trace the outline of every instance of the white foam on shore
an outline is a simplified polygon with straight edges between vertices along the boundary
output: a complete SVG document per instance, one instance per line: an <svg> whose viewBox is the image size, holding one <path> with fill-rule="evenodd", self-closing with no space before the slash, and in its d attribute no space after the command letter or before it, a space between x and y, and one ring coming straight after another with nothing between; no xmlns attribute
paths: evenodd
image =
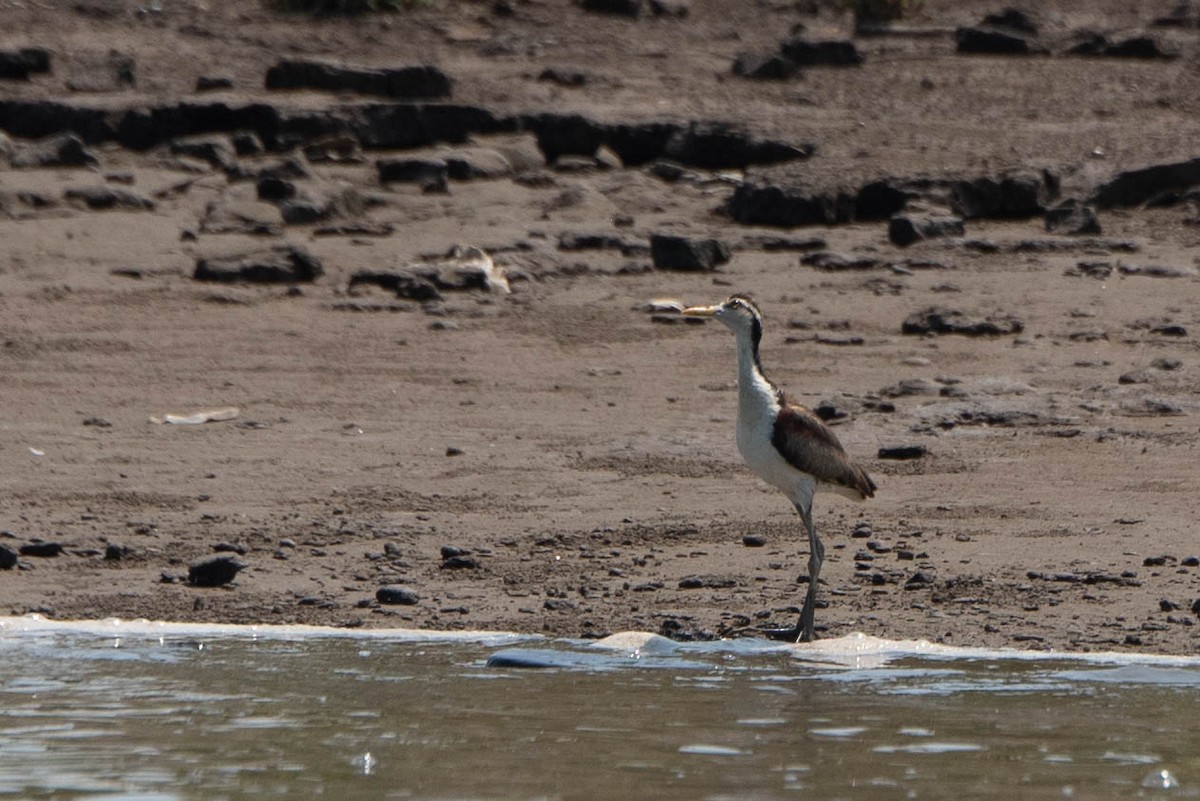
<svg viewBox="0 0 1200 801"><path fill-rule="evenodd" d="M736 652L742 654L789 653L797 660L834 667L865 669L879 667L901 658L1044 661L1066 661L1097 664L1175 667L1200 667L1200 656L1142 653L1045 651L944 645L923 640L892 640L859 633L797 645L753 639L679 643L653 633L630 631L583 643L583 647L604 649L636 656L664 656L674 654ZM346 628L305 625L192 623L109 618L102 620L50 620L38 615L14 617L0 617L0 641L28 635L59 633L102 637L278 640L343 639L424 643L470 642L496 646L525 642L549 642L542 635L480 630L440 631L398 628Z"/></svg>

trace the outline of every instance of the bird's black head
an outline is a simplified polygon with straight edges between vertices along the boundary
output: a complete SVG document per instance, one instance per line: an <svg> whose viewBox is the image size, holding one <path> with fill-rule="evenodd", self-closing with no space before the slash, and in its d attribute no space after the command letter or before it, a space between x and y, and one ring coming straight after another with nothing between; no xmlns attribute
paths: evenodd
<svg viewBox="0 0 1200 801"><path fill-rule="evenodd" d="M748 294L733 294L721 304L705 307L689 307L682 312L686 315L691 316L714 317L728 327L739 337L746 337L752 344L756 360L762 335L762 315Z"/></svg>

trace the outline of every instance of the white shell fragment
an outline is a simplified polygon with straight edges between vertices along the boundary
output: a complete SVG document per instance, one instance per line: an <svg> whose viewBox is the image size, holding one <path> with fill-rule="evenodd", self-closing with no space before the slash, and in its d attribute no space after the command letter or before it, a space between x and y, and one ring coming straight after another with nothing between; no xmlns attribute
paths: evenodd
<svg viewBox="0 0 1200 801"><path fill-rule="evenodd" d="M149 421L154 424L185 425L196 425L211 422L216 422L232 420L238 417L240 410L236 407L224 407L216 409L203 410L187 414L165 414L160 417L152 416Z"/></svg>

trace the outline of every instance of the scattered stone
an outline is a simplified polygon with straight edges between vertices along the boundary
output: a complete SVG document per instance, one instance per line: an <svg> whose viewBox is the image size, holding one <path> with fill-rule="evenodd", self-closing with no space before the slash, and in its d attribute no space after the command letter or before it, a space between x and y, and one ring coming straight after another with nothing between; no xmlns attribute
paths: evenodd
<svg viewBox="0 0 1200 801"><path fill-rule="evenodd" d="M861 65L865 59L851 40L828 40L814 41L799 37L784 40L780 46L781 53L787 59L798 66L835 66L844 67Z"/></svg>
<svg viewBox="0 0 1200 801"><path fill-rule="evenodd" d="M1118 272L1123 275L1134 276L1142 276L1164 278L1185 278L1197 276L1196 269L1188 267L1176 267L1160 265L1136 265L1122 262L1118 264Z"/></svg>
<svg viewBox="0 0 1200 801"><path fill-rule="evenodd" d="M426 65L391 68L368 68L344 66L319 61L297 60L282 60L267 70L265 87L272 90L293 89L305 89L338 92L350 92L406 100L446 98L451 94L451 80L440 68Z"/></svg>
<svg viewBox="0 0 1200 801"><path fill-rule="evenodd" d="M93 416L84 419L81 425L102 428L107 428L112 427L112 423L104 417Z"/></svg>
<svg viewBox="0 0 1200 801"><path fill-rule="evenodd" d="M916 590L929 588L933 585L934 581L933 577L923 571L918 571L906 580L904 587L905 590Z"/></svg>
<svg viewBox="0 0 1200 801"><path fill-rule="evenodd" d="M717 122L694 122L685 127L674 130L667 139L663 147L662 155L686 165L708 169L740 169L755 164L774 164L810 158L816 148L810 144L796 145L780 141L757 139L738 126ZM608 143L628 163L618 143Z"/></svg>
<svg viewBox="0 0 1200 801"><path fill-rule="evenodd" d="M646 7L643 0L583 0L582 5L583 9L590 12L610 14L628 17L636 19L641 16Z"/></svg>
<svg viewBox="0 0 1200 801"><path fill-rule="evenodd" d="M120 561L132 555L134 551L131 547L108 542L104 551L103 559L107 561Z"/></svg>
<svg viewBox="0 0 1200 801"><path fill-rule="evenodd" d="M768 540L765 536L756 534L747 534L742 536L742 542L745 547L764 547L768 542Z"/></svg>
<svg viewBox="0 0 1200 801"><path fill-rule="evenodd" d="M155 201L141 194L125 188L104 185L74 188L65 191L64 196L67 200L81 203L91 210L153 210L156 206Z"/></svg>
<svg viewBox="0 0 1200 801"><path fill-rule="evenodd" d="M442 295L437 286L432 280L407 272L369 271L359 271L352 275L349 284L351 290L361 284L372 284L394 292L399 297L420 302L442 300Z"/></svg>
<svg viewBox="0 0 1200 801"><path fill-rule="evenodd" d="M585 72L578 70L550 67L546 67L538 76L536 80L551 83L568 88L579 88L585 86L588 82L588 76Z"/></svg>
<svg viewBox="0 0 1200 801"><path fill-rule="evenodd" d="M736 587L738 583L736 579L730 577L710 576L688 576L681 579L678 585L680 589L724 589Z"/></svg>
<svg viewBox="0 0 1200 801"><path fill-rule="evenodd" d="M1178 370L1182 365L1182 361L1176 358L1164 357L1160 357L1155 359L1151 362L1151 366L1157 369L1168 371Z"/></svg>
<svg viewBox="0 0 1200 801"><path fill-rule="evenodd" d="M36 47L29 47L16 50L0 50L0 79L28 80L32 74L49 73L51 69L51 53L44 48Z"/></svg>
<svg viewBox="0 0 1200 801"><path fill-rule="evenodd" d="M0 544L0 569L12 569L18 564L18 553L5 545Z"/></svg>
<svg viewBox="0 0 1200 801"><path fill-rule="evenodd" d="M732 68L732 74L745 78L757 80L788 80L799 74L799 67L794 61L782 55L775 53L743 52L736 55Z"/></svg>
<svg viewBox="0 0 1200 801"><path fill-rule="evenodd" d="M60 167L71 166L89 166L98 164L98 158L86 148L82 139L74 133L61 133L27 144L14 147L11 157L11 165L15 168Z"/></svg>
<svg viewBox="0 0 1200 801"><path fill-rule="evenodd" d="M197 78L195 90L198 93L228 89L232 89L234 85L233 79L222 76L206 76L202 75Z"/></svg>
<svg viewBox="0 0 1200 801"><path fill-rule="evenodd" d="M1108 278L1111 274L1113 270L1113 265L1108 262L1086 261L1079 261L1074 268L1069 268L1063 273L1068 276L1083 276L1103 280Z"/></svg>
<svg viewBox="0 0 1200 801"><path fill-rule="evenodd" d="M845 224L856 219L856 204L854 196L841 192L830 193L813 192L804 187L772 184L763 185L746 182L737 186L725 209L734 221L746 225L764 225L788 228L800 226Z"/></svg>
<svg viewBox="0 0 1200 801"><path fill-rule="evenodd" d="M375 597L377 602L384 605L404 605L409 606L418 604L420 599L416 593L406 588L397 586L385 586L379 588L376 592Z"/></svg>
<svg viewBox="0 0 1200 801"><path fill-rule="evenodd" d="M1045 210L1044 201L1057 195L1059 190L1058 178L1045 170L1040 173L1019 173L997 177L986 176L972 179L961 179L950 182L950 203L953 210L966 219L1024 219L1042 214Z"/></svg>
<svg viewBox="0 0 1200 801"><path fill-rule="evenodd" d="M1144 370L1134 371L1125 373L1119 376L1118 383L1123 385L1144 384L1148 383L1152 380L1150 374Z"/></svg>
<svg viewBox="0 0 1200 801"><path fill-rule="evenodd" d="M427 158L405 157L407 158L381 159L375 163L380 182L385 184L394 182L415 183L425 189L445 188L449 178L449 166L443 158Z"/></svg>
<svg viewBox="0 0 1200 801"><path fill-rule="evenodd" d="M888 231L889 240L898 246L905 247L921 240L951 236L962 236L965 232L962 219L950 216L919 216L907 214L901 214L892 217L889 222Z"/></svg>
<svg viewBox="0 0 1200 801"><path fill-rule="evenodd" d="M1090 199L1098 208L1128 207L1141 205L1165 194L1182 191L1200 183L1200 156L1187 161L1157 165L1121 172L1097 188Z"/></svg>
<svg viewBox="0 0 1200 801"><path fill-rule="evenodd" d="M249 550L248 546L242 543L232 543L223 541L217 543L212 546L213 552L224 553L235 553L239 555L245 555Z"/></svg>
<svg viewBox="0 0 1200 801"><path fill-rule="evenodd" d="M959 27L955 32L957 53L968 54L997 55L1022 55L1043 54L1049 51L1033 37L1024 31L994 26L983 25Z"/></svg>
<svg viewBox="0 0 1200 801"><path fill-rule="evenodd" d="M19 547L19 554L23 556L40 557L56 557L63 553L64 549L61 543L53 541L34 540Z"/></svg>
<svg viewBox="0 0 1200 801"><path fill-rule="evenodd" d="M1080 34L1081 39L1067 50L1068 55L1095 57L1106 57L1172 60L1179 57L1179 53L1165 48L1153 37L1142 35L1114 41L1102 33L1088 31Z"/></svg>
<svg viewBox="0 0 1200 801"><path fill-rule="evenodd" d="M229 170L236 166L236 152L230 139L224 137L199 136L176 139L170 143L170 152L175 155L185 156L203 161L220 170Z"/></svg>
<svg viewBox="0 0 1200 801"><path fill-rule="evenodd" d="M469 569L474 570L480 568L480 564L475 557L466 555L455 555L444 558L441 565L441 569L448 570L452 570Z"/></svg>
<svg viewBox="0 0 1200 801"><path fill-rule="evenodd" d="M1100 235L1101 227L1094 207L1075 199L1070 199L1046 210L1044 217L1046 230L1054 233L1072 235Z"/></svg>
<svg viewBox="0 0 1200 801"><path fill-rule="evenodd" d="M981 319L969 317L963 311L942 307L930 307L911 315L903 322L901 332L907 334L956 334L970 336L998 336L1016 334L1024 330L1024 322L1012 315L990 316Z"/></svg>
<svg viewBox="0 0 1200 801"><path fill-rule="evenodd" d="M873 269L881 265L880 260L872 257L847 255L830 251L820 251L803 256L800 260L802 264L812 266L818 269L830 272Z"/></svg>
<svg viewBox="0 0 1200 801"><path fill-rule="evenodd" d="M982 24L991 27L1011 30L1031 35L1037 35L1038 27L1034 19L1027 13L1018 9L1008 8L1003 11L986 15L982 20Z"/></svg>
<svg viewBox="0 0 1200 801"><path fill-rule="evenodd" d="M255 252L220 258L201 258L197 260L193 276L194 280L221 282L283 283L311 282L324 273L321 263L306 249L298 245L282 245Z"/></svg>
<svg viewBox="0 0 1200 801"><path fill-rule="evenodd" d="M1167 612L1177 611L1183 608L1180 604L1172 601L1166 598L1161 598L1158 603L1160 611Z"/></svg>
<svg viewBox="0 0 1200 801"><path fill-rule="evenodd" d="M1158 566L1165 566L1169 561L1172 562L1176 561L1174 557L1167 555L1160 555L1156 556L1145 557L1143 561L1143 566L1151 567Z"/></svg>
<svg viewBox="0 0 1200 801"><path fill-rule="evenodd" d="M928 455L928 449L923 445L916 445L890 446L881 447L878 452L878 458L882 459L901 460L910 460L922 458Z"/></svg>
<svg viewBox="0 0 1200 801"><path fill-rule="evenodd" d="M209 587L221 586L230 583L236 576L239 571L245 568L245 564L232 555L221 555L195 561L189 565L187 579L188 583L194 586Z"/></svg>
<svg viewBox="0 0 1200 801"><path fill-rule="evenodd" d="M795 237L776 235L752 235L747 237L736 247L743 248L756 248L766 252L805 251L822 250L827 247L827 240L819 236Z"/></svg>
<svg viewBox="0 0 1200 801"><path fill-rule="evenodd" d="M655 233L650 236L650 248L652 261L655 269L681 271L713 271L720 265L728 262L731 257L728 247L718 240L712 239L697 240L679 236Z"/></svg>

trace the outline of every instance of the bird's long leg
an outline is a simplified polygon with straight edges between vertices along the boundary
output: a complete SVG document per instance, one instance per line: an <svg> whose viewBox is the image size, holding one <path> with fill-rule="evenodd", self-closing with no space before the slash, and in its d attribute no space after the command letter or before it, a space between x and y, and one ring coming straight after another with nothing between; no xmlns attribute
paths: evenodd
<svg viewBox="0 0 1200 801"><path fill-rule="evenodd" d="M817 587L821 568L824 560L824 547L816 533L812 519L811 502L805 506L797 504L797 508L808 534L810 551L808 566L809 570L808 585L806 596L798 624L799 634L798 642L810 642L814 637L814 623Z"/></svg>

